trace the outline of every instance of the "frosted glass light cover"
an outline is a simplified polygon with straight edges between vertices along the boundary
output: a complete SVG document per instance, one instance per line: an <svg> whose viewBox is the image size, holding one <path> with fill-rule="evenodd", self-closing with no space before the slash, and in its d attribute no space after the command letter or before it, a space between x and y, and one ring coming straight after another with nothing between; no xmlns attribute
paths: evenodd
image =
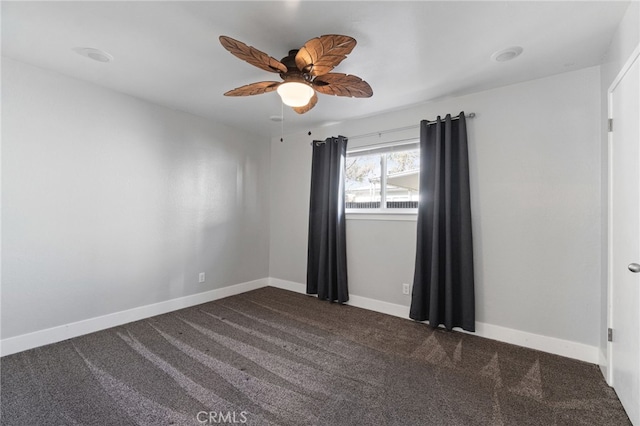
<svg viewBox="0 0 640 426"><path fill-rule="evenodd" d="M286 82L277 87L277 92L281 97L284 104L293 107L299 107L307 105L314 93L313 88L306 84L298 82Z"/></svg>

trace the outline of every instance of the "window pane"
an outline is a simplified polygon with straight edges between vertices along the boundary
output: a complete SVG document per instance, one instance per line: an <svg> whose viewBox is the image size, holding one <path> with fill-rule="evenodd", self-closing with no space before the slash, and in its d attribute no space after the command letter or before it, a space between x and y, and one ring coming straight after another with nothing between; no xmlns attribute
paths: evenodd
<svg viewBox="0 0 640 426"><path fill-rule="evenodd" d="M381 174L381 154L367 155L355 155L347 155L345 169L345 194L346 208L380 208L381 196L380 178Z"/></svg>
<svg viewBox="0 0 640 426"><path fill-rule="evenodd" d="M419 149L412 149L410 150L398 151L386 154L387 167L386 184L386 208L418 208L420 158Z"/></svg>

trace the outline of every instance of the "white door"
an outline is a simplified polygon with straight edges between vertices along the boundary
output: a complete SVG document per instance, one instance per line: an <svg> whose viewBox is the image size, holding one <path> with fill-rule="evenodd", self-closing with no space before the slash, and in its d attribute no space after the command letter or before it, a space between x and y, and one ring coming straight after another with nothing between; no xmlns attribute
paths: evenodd
<svg viewBox="0 0 640 426"><path fill-rule="evenodd" d="M640 107L640 61L637 48L609 90L609 113L612 120L612 130L609 135L610 170L609 175L610 194L609 207L610 256L609 261L611 324L613 331L613 341L610 345L611 378L612 384L630 419L634 425L640 426Z"/></svg>

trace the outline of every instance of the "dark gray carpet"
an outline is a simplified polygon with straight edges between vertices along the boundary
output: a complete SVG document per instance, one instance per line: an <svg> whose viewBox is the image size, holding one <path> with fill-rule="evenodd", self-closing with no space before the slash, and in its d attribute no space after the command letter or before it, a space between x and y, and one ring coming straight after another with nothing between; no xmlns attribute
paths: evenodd
<svg viewBox="0 0 640 426"><path fill-rule="evenodd" d="M5 357L1 361L1 425L178 425L223 424L284 425L626 425L630 423L612 389L606 385L597 366L464 334L431 329L426 325L352 307L332 304L306 296L269 287Z"/></svg>

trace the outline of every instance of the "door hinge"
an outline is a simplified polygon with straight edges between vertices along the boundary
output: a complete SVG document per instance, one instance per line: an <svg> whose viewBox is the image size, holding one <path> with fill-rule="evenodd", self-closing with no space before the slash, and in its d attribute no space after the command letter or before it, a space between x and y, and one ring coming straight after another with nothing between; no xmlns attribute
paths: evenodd
<svg viewBox="0 0 640 426"><path fill-rule="evenodd" d="M612 132L613 130L613 120L614 119L610 118L608 120L608 132Z"/></svg>
<svg viewBox="0 0 640 426"><path fill-rule="evenodd" d="M613 330L612 328L608 328L607 335L607 340L608 342L612 342L613 340Z"/></svg>

